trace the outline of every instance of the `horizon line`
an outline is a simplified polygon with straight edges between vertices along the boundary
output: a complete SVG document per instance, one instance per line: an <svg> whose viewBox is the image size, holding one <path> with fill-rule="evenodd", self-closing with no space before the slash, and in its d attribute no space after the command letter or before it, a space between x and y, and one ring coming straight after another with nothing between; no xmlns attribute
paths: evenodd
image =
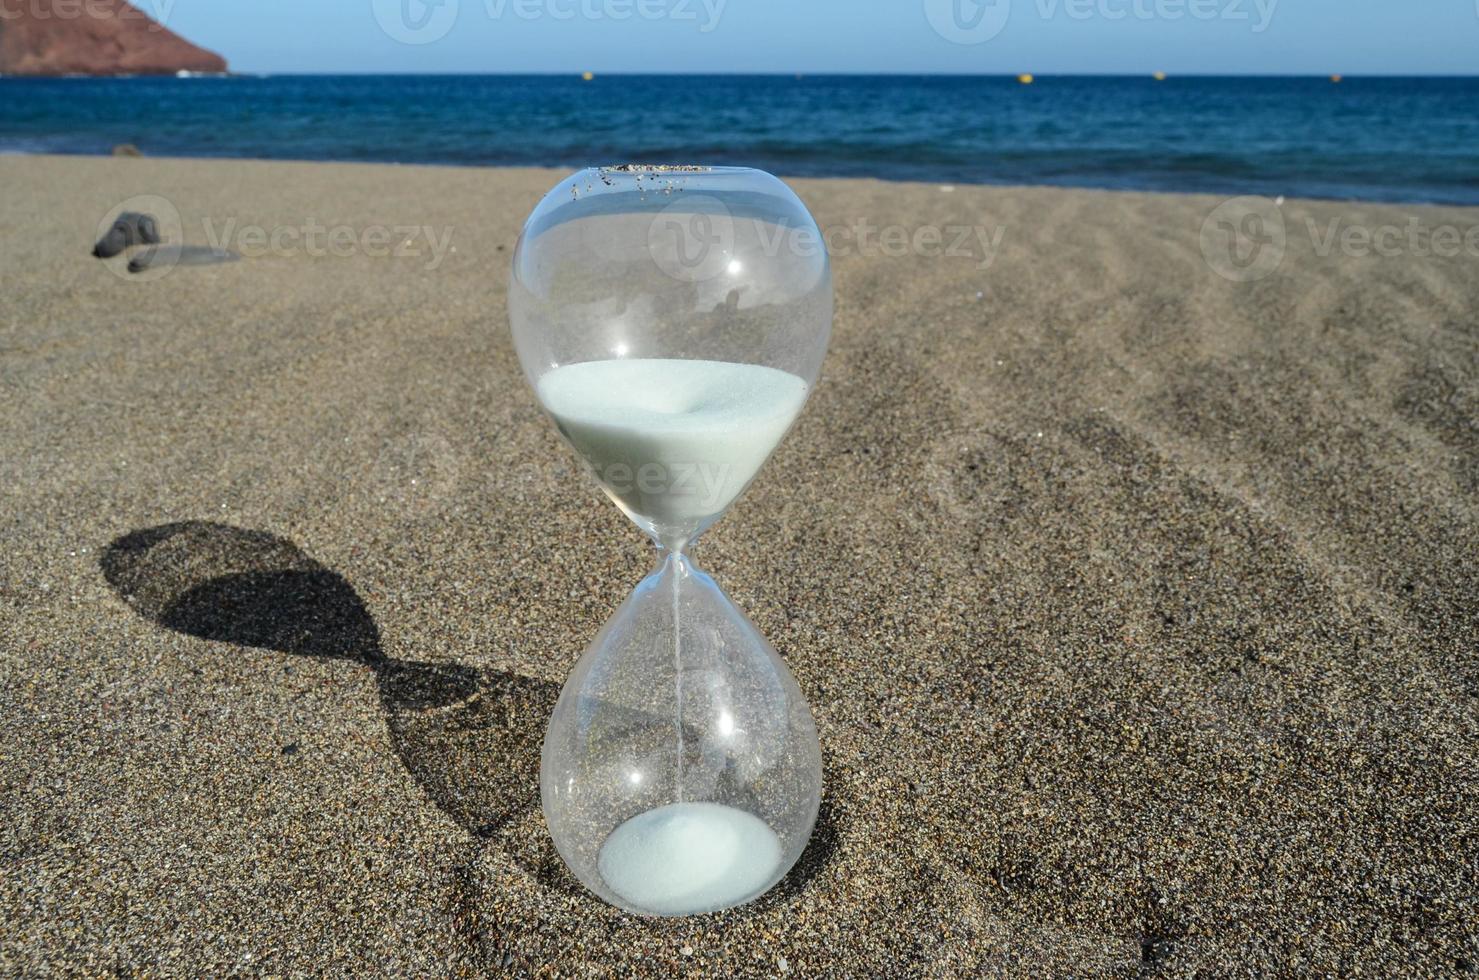
<svg viewBox="0 0 1479 980"><path fill-rule="evenodd" d="M1479 74L1388 72L1371 73L1317 72L1230 73L1212 72L1174 72L1153 69L1142 72L1032 71L1033 78L1103 78L1154 79L1159 72L1167 78L1226 79L1330 79L1338 76L1343 80L1372 79L1479 79ZM1015 79L1022 73L1010 70L985 72L739 71L633 71L588 69L594 77L753 78L991 78ZM194 73L191 77L336 77L353 76L376 77L475 77L580 78L583 70L519 71L386 71L348 69L336 71L275 71L229 70L223 73ZM31 75L0 73L0 79L81 79L174 78L176 73L94 75Z"/></svg>

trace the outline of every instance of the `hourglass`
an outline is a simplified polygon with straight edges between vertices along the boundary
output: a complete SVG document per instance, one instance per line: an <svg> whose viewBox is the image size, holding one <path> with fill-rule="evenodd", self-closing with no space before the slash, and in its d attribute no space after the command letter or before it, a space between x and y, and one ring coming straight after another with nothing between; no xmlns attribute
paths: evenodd
<svg viewBox="0 0 1479 980"><path fill-rule="evenodd" d="M614 503L655 541L659 563L610 619L576 665L555 707L543 745L540 783L544 815L558 852L579 880L602 899L636 913L670 916L719 910L752 900L774 886L802 854L817 816L821 787L820 750L810 710L791 673L757 629L686 553L696 538L740 496L800 413L820 371L834 310L828 259L812 217L786 184L752 168L629 166L584 170L556 186L529 216L514 256L508 309L517 353L541 405Z"/></svg>

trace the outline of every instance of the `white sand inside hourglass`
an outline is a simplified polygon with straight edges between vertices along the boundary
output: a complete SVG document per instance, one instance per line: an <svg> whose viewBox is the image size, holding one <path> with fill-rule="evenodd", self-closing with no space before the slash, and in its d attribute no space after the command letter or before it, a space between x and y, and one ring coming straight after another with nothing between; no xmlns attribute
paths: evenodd
<svg viewBox="0 0 1479 980"><path fill-rule="evenodd" d="M619 825L602 846L597 865L603 880L633 908L659 915L682 915L725 908L751 898L771 883L781 862L781 841L764 821L744 811L715 803L675 803L642 813Z"/></svg>
<svg viewBox="0 0 1479 980"><path fill-rule="evenodd" d="M702 521L723 512L759 470L797 416L806 400L807 383L788 372L753 364L683 359L615 359L563 365L545 374L537 383L537 396L575 447L589 460L603 484L623 507L660 525L680 525Z"/></svg>

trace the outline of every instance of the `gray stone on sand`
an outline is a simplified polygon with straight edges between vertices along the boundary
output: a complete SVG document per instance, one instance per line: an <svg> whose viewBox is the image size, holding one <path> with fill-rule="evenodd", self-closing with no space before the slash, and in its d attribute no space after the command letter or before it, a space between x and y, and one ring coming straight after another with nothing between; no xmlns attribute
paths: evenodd
<svg viewBox="0 0 1479 980"><path fill-rule="evenodd" d="M156 220L152 215L136 212L123 212L115 220L112 226L95 245L93 255L99 258L110 258L119 254L132 245L157 243L161 241Z"/></svg>

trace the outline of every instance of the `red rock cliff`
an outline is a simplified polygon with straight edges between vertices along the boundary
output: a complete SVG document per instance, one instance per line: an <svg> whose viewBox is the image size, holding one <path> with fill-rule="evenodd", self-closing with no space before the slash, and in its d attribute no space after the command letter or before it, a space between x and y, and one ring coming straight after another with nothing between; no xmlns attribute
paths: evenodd
<svg viewBox="0 0 1479 980"><path fill-rule="evenodd" d="M137 74L170 74L182 70L224 73L227 64L221 56L187 42L124 0L0 0L0 73L27 75L87 74L92 75Z"/></svg>

